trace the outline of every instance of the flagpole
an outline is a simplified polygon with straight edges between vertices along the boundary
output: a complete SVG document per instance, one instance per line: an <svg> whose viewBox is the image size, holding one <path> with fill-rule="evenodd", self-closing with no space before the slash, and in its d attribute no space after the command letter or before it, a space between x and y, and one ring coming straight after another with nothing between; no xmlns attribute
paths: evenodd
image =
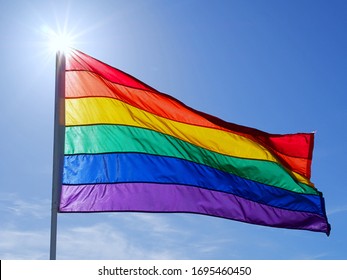
<svg viewBox="0 0 347 280"><path fill-rule="evenodd" d="M62 180L64 157L65 128L65 63L65 55L63 51L57 51L56 56L56 66L55 89L55 104L54 127L54 136L53 159L52 195L51 216L50 254L50 260L56 260L57 231L57 221L60 199Z"/></svg>

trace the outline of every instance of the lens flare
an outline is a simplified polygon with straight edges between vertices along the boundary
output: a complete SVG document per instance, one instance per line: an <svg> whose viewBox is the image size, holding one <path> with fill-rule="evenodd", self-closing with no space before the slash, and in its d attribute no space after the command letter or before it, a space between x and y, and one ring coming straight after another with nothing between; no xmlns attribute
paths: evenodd
<svg viewBox="0 0 347 280"><path fill-rule="evenodd" d="M74 36L66 32L56 32L52 29L47 26L43 26L42 28L42 32L46 35L47 39L48 48L53 52L61 52L68 53L71 48L74 44Z"/></svg>

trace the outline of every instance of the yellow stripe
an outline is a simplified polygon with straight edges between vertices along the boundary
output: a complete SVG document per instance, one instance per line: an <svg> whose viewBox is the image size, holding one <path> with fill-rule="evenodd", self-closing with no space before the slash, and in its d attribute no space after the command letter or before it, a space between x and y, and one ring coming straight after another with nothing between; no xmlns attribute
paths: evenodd
<svg viewBox="0 0 347 280"><path fill-rule="evenodd" d="M274 155L264 147L249 139L239 135L215 129L186 124L160 117L137 108L115 99L95 97L97 98L66 99L66 126L97 124L118 124L146 128L176 137L177 138L212 151L235 157L271 161L281 164ZM308 179L294 172L291 173L298 181L312 186Z"/></svg>

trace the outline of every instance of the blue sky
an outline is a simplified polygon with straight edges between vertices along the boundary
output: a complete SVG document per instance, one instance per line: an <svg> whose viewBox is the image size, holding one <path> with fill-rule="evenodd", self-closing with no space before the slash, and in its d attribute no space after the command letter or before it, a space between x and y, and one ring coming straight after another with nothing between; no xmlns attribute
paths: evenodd
<svg viewBox="0 0 347 280"><path fill-rule="evenodd" d="M346 143L347 99L347 2L342 0L324 1L317 0L211 1L156 0L140 1L65 1L23 1L16 0L0 2L1 99L0 108L0 259L47 259L49 255L50 210L52 163L55 54L48 50L46 28L67 30L77 36L73 47L131 74L160 91L174 96L193 108L215 115L228 121L257 128L272 133L316 132L312 179L318 189L324 193L329 221L332 226L331 236L314 232L270 228L205 216L185 214L104 213L92 214L59 214L57 259L347 259L347 186L345 160L347 153Z"/></svg>

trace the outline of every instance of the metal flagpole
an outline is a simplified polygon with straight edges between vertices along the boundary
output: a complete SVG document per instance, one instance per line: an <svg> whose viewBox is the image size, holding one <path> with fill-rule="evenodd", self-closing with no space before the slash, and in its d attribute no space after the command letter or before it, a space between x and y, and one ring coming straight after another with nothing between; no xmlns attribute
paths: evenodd
<svg viewBox="0 0 347 280"><path fill-rule="evenodd" d="M64 157L65 128L65 55L63 51L58 51L56 54L56 69L55 92L55 105L54 128L54 136L53 159L53 167L52 190L51 222L50 251L50 260L56 260L57 230L57 219L59 207L61 190L63 169Z"/></svg>

